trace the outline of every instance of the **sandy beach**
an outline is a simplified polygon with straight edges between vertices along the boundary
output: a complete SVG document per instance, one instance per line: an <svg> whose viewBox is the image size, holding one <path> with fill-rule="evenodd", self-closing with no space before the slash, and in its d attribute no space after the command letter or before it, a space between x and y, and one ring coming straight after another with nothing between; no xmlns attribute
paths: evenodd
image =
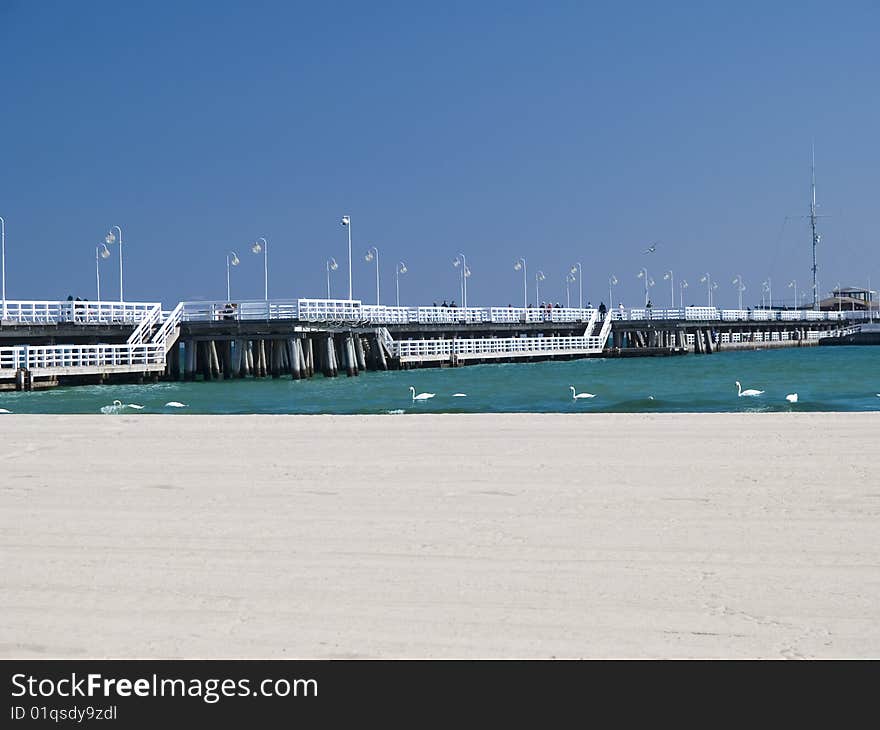
<svg viewBox="0 0 880 730"><path fill-rule="evenodd" d="M880 494L877 450L880 414L780 414L292 416L2 416L0 451L0 657L880 657Z"/></svg>

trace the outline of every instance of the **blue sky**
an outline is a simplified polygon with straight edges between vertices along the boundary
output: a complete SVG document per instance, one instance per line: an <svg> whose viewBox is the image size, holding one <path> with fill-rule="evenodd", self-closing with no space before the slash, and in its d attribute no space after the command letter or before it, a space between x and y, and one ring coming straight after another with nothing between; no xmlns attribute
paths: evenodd
<svg viewBox="0 0 880 730"><path fill-rule="evenodd" d="M339 260L333 293L347 295L347 252L341 214L352 215L354 297L375 300L374 268L362 258L370 244L379 247L384 303L394 303L394 264L403 258L410 272L401 277L401 299L409 305L458 298L458 276L450 261L461 250L470 265L469 304L522 303L522 275L512 269L517 256L527 260L531 301L536 270L545 272L541 296L564 301L564 274L575 260L584 262L585 299L606 301L610 273L621 281L615 292L628 306L642 300L639 267L649 265L655 305L669 303L667 268L690 282L686 303L705 303L704 271L718 280L717 301L728 306L737 302L733 276L743 274L747 303L760 302L760 282L770 276L778 299L791 279L808 288L811 238L805 221L783 219L808 212L810 139L815 138L821 212L820 285L880 283L877 215L880 112L880 13L876 4L780 3L540 3L488 2L279 3L253 2L57 3L4 0L0 7L0 215L7 219L7 286L9 298L95 297L94 247L113 223L123 227L126 300L224 299L226 251L235 248L243 263L233 271L233 298L262 298L262 260L248 249L258 235L270 240L270 294L274 297L324 296L326 258ZM104 299L118 294L116 251L101 267ZM654 255L640 254L654 240L661 241Z"/></svg>

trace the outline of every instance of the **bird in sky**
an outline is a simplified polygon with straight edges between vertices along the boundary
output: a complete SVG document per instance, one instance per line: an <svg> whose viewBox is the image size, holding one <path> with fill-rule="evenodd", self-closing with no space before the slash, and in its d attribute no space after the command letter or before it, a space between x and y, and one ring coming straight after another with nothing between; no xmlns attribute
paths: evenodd
<svg viewBox="0 0 880 730"><path fill-rule="evenodd" d="M650 245L647 249L642 252L643 254L647 254L654 253L658 244L655 242Z"/></svg>

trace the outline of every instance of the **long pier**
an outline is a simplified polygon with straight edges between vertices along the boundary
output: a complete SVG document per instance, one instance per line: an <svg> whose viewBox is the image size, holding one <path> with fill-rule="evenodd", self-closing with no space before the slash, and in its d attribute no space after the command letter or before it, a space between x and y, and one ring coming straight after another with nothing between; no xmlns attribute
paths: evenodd
<svg viewBox="0 0 880 730"><path fill-rule="evenodd" d="M363 371L592 357L615 357L709 353L725 349L814 345L826 339L848 337L859 330L861 312L821 312L810 310L721 310L710 307L689 307L677 310L636 309L600 314L595 308L435 307L394 307L366 305L357 300L294 299L238 302L184 302L167 311L158 303L10 301L0 331L0 389L24 389L79 383L277 377L307 378L319 372L330 378L343 373L353 377Z"/></svg>

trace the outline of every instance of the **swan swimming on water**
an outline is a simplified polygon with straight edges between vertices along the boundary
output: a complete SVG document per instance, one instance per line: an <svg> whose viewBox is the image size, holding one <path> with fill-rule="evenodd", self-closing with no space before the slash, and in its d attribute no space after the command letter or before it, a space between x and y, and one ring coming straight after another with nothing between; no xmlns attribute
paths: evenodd
<svg viewBox="0 0 880 730"><path fill-rule="evenodd" d="M467 394L458 392L460 393L456 393L452 394L452 397L467 397Z"/></svg>
<svg viewBox="0 0 880 730"><path fill-rule="evenodd" d="M103 406L100 408L100 412L106 414L117 414L123 407L123 403L119 400L114 400L112 404L110 405Z"/></svg>
<svg viewBox="0 0 880 730"><path fill-rule="evenodd" d="M742 390L741 385L739 381L734 381L738 389L738 397L753 397L762 395L766 391L753 389Z"/></svg>
<svg viewBox="0 0 880 730"><path fill-rule="evenodd" d="M793 393L785 396L786 400L791 403L797 403L798 401L798 395L797 393Z"/></svg>
<svg viewBox="0 0 880 730"><path fill-rule="evenodd" d="M425 401L435 396L435 393L422 393L416 394L415 388L411 385L410 388L412 395L412 401Z"/></svg>
<svg viewBox="0 0 880 730"><path fill-rule="evenodd" d="M10 414L13 412L9 410L4 408L0 408L0 414Z"/></svg>
<svg viewBox="0 0 880 730"><path fill-rule="evenodd" d="M584 392L585 393L577 393L574 386L569 386L572 394L572 398L576 400L579 399L587 399L596 397L595 394L588 393Z"/></svg>
<svg viewBox="0 0 880 730"><path fill-rule="evenodd" d="M187 407L187 405L177 401L172 401L165 403L165 407L176 408L183 408Z"/></svg>
<svg viewBox="0 0 880 730"><path fill-rule="evenodd" d="M136 404L132 403L128 404L124 404L119 400L114 400L112 404L100 408L100 412L106 414L116 414L126 408L138 410L144 409L143 405Z"/></svg>

